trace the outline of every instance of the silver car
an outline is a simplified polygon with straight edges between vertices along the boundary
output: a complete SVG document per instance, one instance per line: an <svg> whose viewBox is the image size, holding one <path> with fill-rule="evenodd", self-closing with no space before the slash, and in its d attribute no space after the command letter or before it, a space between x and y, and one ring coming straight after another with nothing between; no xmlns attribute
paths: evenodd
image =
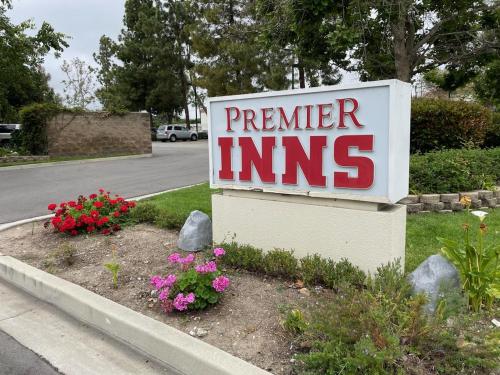
<svg viewBox="0 0 500 375"><path fill-rule="evenodd" d="M178 140L187 140L196 141L198 140L198 136L196 132L188 129L186 126L178 125L172 124L174 125L161 125L157 130L157 140L164 142L168 140L172 142L176 142Z"/></svg>
<svg viewBox="0 0 500 375"><path fill-rule="evenodd" d="M12 133L17 130L20 130L21 125L19 124L0 124L0 144L3 143L10 141Z"/></svg>

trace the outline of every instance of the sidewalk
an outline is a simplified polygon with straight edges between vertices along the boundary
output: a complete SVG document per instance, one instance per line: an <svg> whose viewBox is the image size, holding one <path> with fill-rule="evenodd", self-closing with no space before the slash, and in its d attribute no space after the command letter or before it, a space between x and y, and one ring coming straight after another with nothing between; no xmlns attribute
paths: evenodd
<svg viewBox="0 0 500 375"><path fill-rule="evenodd" d="M71 318L51 305L36 299L0 280L0 330L8 335L49 362L52 366L62 373L68 375L134 374L133 375L152 374L173 375L173 373L122 344L95 330ZM4 335L0 335L0 349L9 338ZM29 374L42 372L19 372ZM30 371L29 362L25 370ZM11 358L15 362L15 352ZM12 347L13 351L17 349L24 349ZM41 359L34 357L34 361ZM0 371L3 366L0 362Z"/></svg>

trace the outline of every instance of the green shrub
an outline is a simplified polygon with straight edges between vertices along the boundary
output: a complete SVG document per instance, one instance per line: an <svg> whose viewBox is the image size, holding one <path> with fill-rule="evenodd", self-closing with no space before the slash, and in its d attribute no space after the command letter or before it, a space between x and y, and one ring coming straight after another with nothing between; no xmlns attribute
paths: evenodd
<svg viewBox="0 0 500 375"><path fill-rule="evenodd" d="M483 147L488 148L500 147L500 112L493 112L493 121L492 126L488 129L486 133L484 142Z"/></svg>
<svg viewBox="0 0 500 375"><path fill-rule="evenodd" d="M47 154L48 150L47 131L47 122L60 111L60 107L51 103L39 103L35 104L29 105L20 110L20 117L22 126L19 136L22 150L33 155L42 155Z"/></svg>
<svg viewBox="0 0 500 375"><path fill-rule="evenodd" d="M465 145L478 147L483 144L487 130L491 127L492 121L492 115L490 110L479 104L460 101L454 101L439 99L421 98L412 101L411 118L411 143L410 147L412 153L423 152L440 149L460 148Z"/></svg>
<svg viewBox="0 0 500 375"><path fill-rule="evenodd" d="M335 289L341 286L345 286L349 285L358 287L364 284L366 277L365 273L345 259L343 259L337 263L329 259L325 259L317 254L307 256L299 260L293 256L293 252L284 250L276 249L265 253L261 250L248 245L240 245L235 242L230 243L224 243L220 245L226 250L226 255L222 260L224 265L270 275L283 277L292 280L296 278L301 278L307 286L323 285L329 288Z"/></svg>
<svg viewBox="0 0 500 375"><path fill-rule="evenodd" d="M307 323L305 319L302 311L298 309L294 309L287 312L284 319L282 323L284 329L289 332L293 334L300 334L305 331L307 327Z"/></svg>
<svg viewBox="0 0 500 375"><path fill-rule="evenodd" d="M280 276L290 278L295 278L298 274L299 267L299 263L297 259L293 256L293 252L279 249L275 249L268 252L264 255L264 269L266 273L272 276Z"/></svg>
<svg viewBox="0 0 500 375"><path fill-rule="evenodd" d="M158 227L163 228L177 230L181 229L189 215L184 214L179 212L172 211L160 210L154 222Z"/></svg>
<svg viewBox="0 0 500 375"><path fill-rule="evenodd" d="M410 179L409 177L410 191L414 193L452 193L493 187L496 182L500 180L500 148L494 148L492 149L469 149L436 151L421 155L412 155L410 162Z"/></svg>
<svg viewBox="0 0 500 375"><path fill-rule="evenodd" d="M221 245L226 251L226 255L221 260L222 264L229 266L255 272L264 272L264 256L262 250L253 247L248 245L239 245L234 242L230 243L226 243Z"/></svg>

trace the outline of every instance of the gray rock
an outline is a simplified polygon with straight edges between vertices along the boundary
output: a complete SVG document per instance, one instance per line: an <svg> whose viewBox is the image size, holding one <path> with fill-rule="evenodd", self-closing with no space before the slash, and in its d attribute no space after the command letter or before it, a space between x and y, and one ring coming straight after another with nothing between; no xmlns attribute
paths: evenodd
<svg viewBox="0 0 500 375"><path fill-rule="evenodd" d="M494 193L493 191L485 190L480 190L479 192L478 190L478 195L479 199L484 200L494 198Z"/></svg>
<svg viewBox="0 0 500 375"><path fill-rule="evenodd" d="M198 251L202 250L207 246L211 245L212 241L212 224L210 218L204 213L198 210L191 212L180 232L178 242L178 247L183 250L188 251Z"/></svg>
<svg viewBox="0 0 500 375"><path fill-rule="evenodd" d="M417 213L423 210L424 204L422 203L415 203L413 204L408 204L406 205L407 211L407 213Z"/></svg>
<svg viewBox="0 0 500 375"><path fill-rule="evenodd" d="M472 200L476 200L479 199L478 194L478 192L461 192L460 194L459 192L460 199L464 197L468 197Z"/></svg>
<svg viewBox="0 0 500 375"><path fill-rule="evenodd" d="M419 265L413 272L408 275L408 279L413 289L413 294L424 293L429 297L429 302L426 306L427 311L432 313L435 311L440 295L443 291L442 286L446 285L446 291L450 291L454 289L460 290L460 280L458 272L454 266L446 259L440 255L432 255Z"/></svg>
<svg viewBox="0 0 500 375"><path fill-rule="evenodd" d="M489 199L485 199L486 205L487 207L491 208L495 208L497 206L498 200L497 198L491 198Z"/></svg>
<svg viewBox="0 0 500 375"><path fill-rule="evenodd" d="M440 197L440 201L445 203L458 202L459 200L459 194L441 194Z"/></svg>
<svg viewBox="0 0 500 375"><path fill-rule="evenodd" d="M444 208L444 204L443 202L440 202L436 203L424 203L424 210L426 211L430 211L435 212L440 211Z"/></svg>
<svg viewBox="0 0 500 375"><path fill-rule="evenodd" d="M459 202L452 202L451 205L451 209L454 211L462 211L464 210L464 206Z"/></svg>
<svg viewBox="0 0 500 375"><path fill-rule="evenodd" d="M440 194L424 194L420 196L420 202L426 204L435 204L440 202Z"/></svg>

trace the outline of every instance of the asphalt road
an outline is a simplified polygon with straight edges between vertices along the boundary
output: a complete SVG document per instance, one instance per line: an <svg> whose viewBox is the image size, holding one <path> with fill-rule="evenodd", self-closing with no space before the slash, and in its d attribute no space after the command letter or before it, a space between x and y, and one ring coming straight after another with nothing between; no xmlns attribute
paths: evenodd
<svg viewBox="0 0 500 375"><path fill-rule="evenodd" d="M0 330L0 374L5 375L59 375L60 373L44 360L36 354L23 346L11 337Z"/></svg>
<svg viewBox="0 0 500 375"><path fill-rule="evenodd" d="M48 214L47 207L48 203L57 202L74 199L80 194L87 195L102 188L125 197L137 196L207 181L209 177L208 143L205 139L195 142L153 143L153 157L149 158L115 160L95 162L83 164L50 166L28 169L6 170L0 169L0 224Z"/></svg>

